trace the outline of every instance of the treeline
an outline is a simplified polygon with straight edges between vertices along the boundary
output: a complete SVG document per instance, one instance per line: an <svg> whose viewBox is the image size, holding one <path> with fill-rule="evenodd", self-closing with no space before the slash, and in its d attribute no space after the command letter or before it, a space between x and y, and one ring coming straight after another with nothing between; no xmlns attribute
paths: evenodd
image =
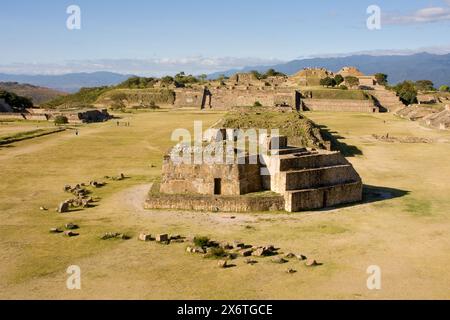
<svg viewBox="0 0 450 320"><path fill-rule="evenodd" d="M28 98L20 96L14 93L2 90L0 90L0 99L2 99L12 108L14 112L19 112L23 111L27 108L32 108L33 106L33 102Z"/></svg>
<svg viewBox="0 0 450 320"><path fill-rule="evenodd" d="M429 92L450 92L450 87L447 85L442 85L439 89L435 88L434 83L429 80L425 80L411 81L407 80L400 83L394 86L390 87L393 91L394 90L402 101L404 103L408 105L410 104L414 104L418 102L417 96L420 92L424 93Z"/></svg>

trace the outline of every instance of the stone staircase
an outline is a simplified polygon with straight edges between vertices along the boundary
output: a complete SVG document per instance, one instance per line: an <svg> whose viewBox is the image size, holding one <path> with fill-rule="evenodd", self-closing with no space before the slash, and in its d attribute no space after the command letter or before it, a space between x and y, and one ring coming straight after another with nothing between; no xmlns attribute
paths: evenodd
<svg viewBox="0 0 450 320"><path fill-rule="evenodd" d="M270 186L272 191L284 195L285 201L285 210L289 212L295 212L322 208L361 201L362 199L362 182L360 177L351 164L338 152L331 152L322 150L316 151L305 149L299 153L282 154L275 156L270 156L268 167L271 174Z"/></svg>
<svg viewBox="0 0 450 320"><path fill-rule="evenodd" d="M366 91L366 93L374 97L379 103L379 107L383 108L388 112L394 112L400 109L405 107L405 106L394 92L387 90L382 86L376 86L375 85L374 90L370 90Z"/></svg>

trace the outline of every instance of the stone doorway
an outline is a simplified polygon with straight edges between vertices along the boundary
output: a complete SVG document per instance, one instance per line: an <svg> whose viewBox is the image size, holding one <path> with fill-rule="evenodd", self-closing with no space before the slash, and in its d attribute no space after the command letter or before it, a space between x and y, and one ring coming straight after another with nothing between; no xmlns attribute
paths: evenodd
<svg viewBox="0 0 450 320"><path fill-rule="evenodd" d="M221 195L222 193L222 179L218 178L215 178L214 181L214 195Z"/></svg>

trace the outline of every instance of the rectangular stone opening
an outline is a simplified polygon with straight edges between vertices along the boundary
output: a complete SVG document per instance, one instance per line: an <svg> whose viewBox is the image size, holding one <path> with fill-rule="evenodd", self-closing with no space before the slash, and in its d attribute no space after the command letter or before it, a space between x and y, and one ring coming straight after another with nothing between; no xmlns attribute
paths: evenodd
<svg viewBox="0 0 450 320"><path fill-rule="evenodd" d="M214 181L214 195L221 195L222 193L222 182L221 184L222 180L219 178L215 178Z"/></svg>

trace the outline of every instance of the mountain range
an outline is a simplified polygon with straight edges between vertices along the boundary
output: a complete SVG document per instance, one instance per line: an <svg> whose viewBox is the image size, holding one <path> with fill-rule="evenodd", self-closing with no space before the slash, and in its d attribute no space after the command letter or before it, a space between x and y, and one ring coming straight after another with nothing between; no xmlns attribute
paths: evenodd
<svg viewBox="0 0 450 320"><path fill-rule="evenodd" d="M365 74L386 73L389 77L389 81L392 85L405 80L421 80L425 79L433 81L436 87L446 84L450 86L450 54L441 55L426 53L419 53L411 55L353 55L342 57L331 57L299 59L284 63L270 66L248 66L241 69L236 69L213 73L209 75L210 80L223 75L230 76L235 73L256 70L260 72L264 72L271 68L289 75L292 75L306 67L323 67L335 72L346 66L355 66ZM110 72L95 72L93 73L73 73L61 75L24 75L0 74L0 81L26 83L38 86L46 87L65 92L76 92L82 87L111 86L122 82L132 76Z"/></svg>
<svg viewBox="0 0 450 320"><path fill-rule="evenodd" d="M49 88L69 93L78 91L81 87L91 87L115 85L124 81L132 75L126 75L109 72L95 72L93 73L72 73L60 75L22 75L4 74L0 73L0 82L12 82L25 83L37 86Z"/></svg>

